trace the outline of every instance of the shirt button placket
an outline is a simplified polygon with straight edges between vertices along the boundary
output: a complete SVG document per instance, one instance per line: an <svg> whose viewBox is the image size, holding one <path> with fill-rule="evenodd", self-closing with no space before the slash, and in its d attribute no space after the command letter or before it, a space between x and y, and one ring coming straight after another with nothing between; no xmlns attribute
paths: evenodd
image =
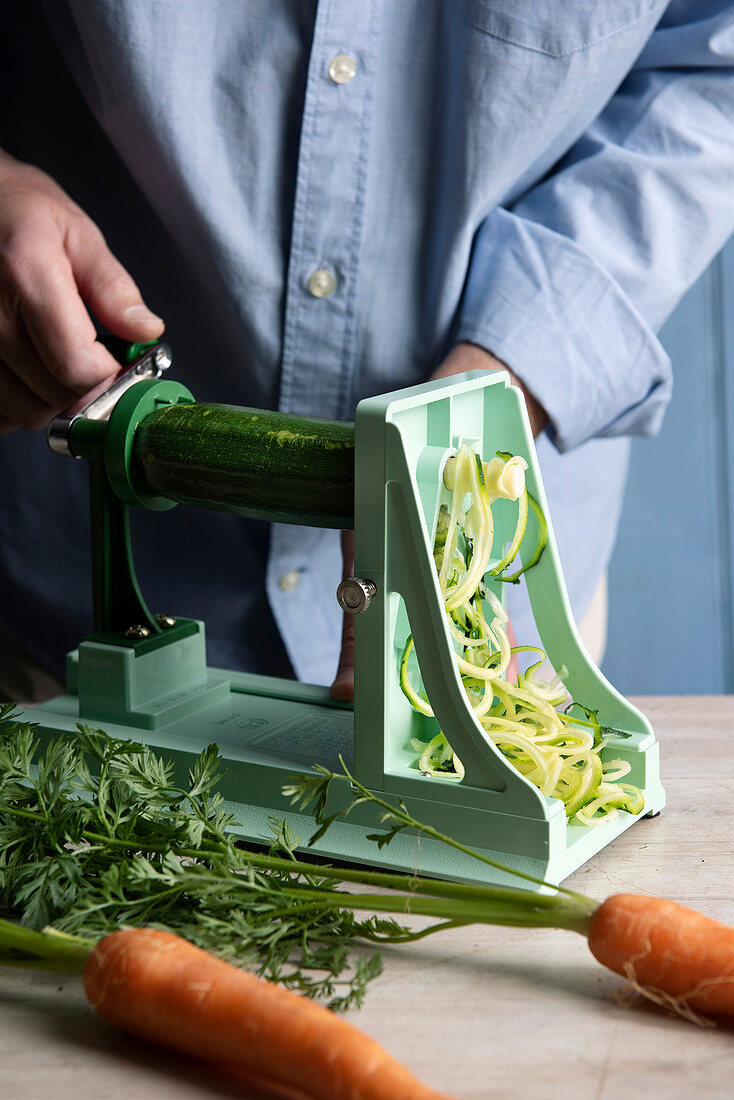
<svg viewBox="0 0 734 1100"><path fill-rule="evenodd" d="M357 342L355 295L357 290L365 200L365 188L373 70L381 0L365 0L356 4L318 4L309 68L300 141L287 285L279 406L281 411L330 418L352 415L352 381ZM308 679L317 665L323 666L331 649L335 668L340 622L333 592L339 569L338 539L335 531L311 532L277 523L272 530L268 574L268 593L273 612L298 675ZM320 645L314 647L314 622Z"/></svg>

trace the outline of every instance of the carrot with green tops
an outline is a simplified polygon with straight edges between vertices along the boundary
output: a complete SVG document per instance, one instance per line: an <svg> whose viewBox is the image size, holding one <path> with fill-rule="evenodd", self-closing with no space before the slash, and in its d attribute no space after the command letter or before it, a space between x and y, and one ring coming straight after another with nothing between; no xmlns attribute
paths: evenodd
<svg viewBox="0 0 734 1100"><path fill-rule="evenodd" d="M647 896L618 894L601 903L565 886L555 886L553 895L517 888L486 885L431 884L430 879L411 878L413 894L442 895L448 903L441 907L431 898L415 898L403 911L430 915L456 924L483 923L524 927L562 928L584 934L597 961L624 976L639 993L690 1018L697 1012L734 1018L734 929L674 902ZM507 866L414 818L404 803L395 806L360 782L341 764L355 791L355 800L348 810L367 800L380 807L382 824L396 832L409 827L483 863L547 889L551 884L519 869ZM296 804L307 805L316 800L315 819L324 830L332 819L325 813L326 796L333 774L321 768L321 776L299 778L287 791ZM377 896L361 894L356 902L350 898L350 907L398 908L377 903ZM393 887L395 876L371 874L370 882Z"/></svg>
<svg viewBox="0 0 734 1100"><path fill-rule="evenodd" d="M147 928L117 930L96 943L49 928L39 933L0 919L0 937L5 963L82 970L89 1004L106 1020L134 1035L277 1084L302 1090L315 1100L441 1100L443 1095L423 1084L375 1042L329 1010L217 958L170 932ZM600 904L569 891L560 910L552 896L498 887L466 887L465 892L478 895L474 904L451 899L457 922L561 927L584 934L597 961L630 980L638 991L691 1017L695 1011L734 1018L734 929L674 902L645 896L617 894ZM345 895L345 901L380 909L380 895ZM503 896L501 911L489 905L482 916L479 894ZM441 902L445 899L412 897L417 910L423 901ZM393 899L387 893L382 899L386 908ZM437 893L447 884L433 883Z"/></svg>
<svg viewBox="0 0 734 1100"><path fill-rule="evenodd" d="M90 1005L107 1021L135 1036L190 1054L226 1069L244 1072L266 1082L297 1089L314 1100L450 1100L422 1083L372 1039L327 1008L217 958L174 933L150 928L126 928L93 942L49 928L40 933L0 919L0 942L16 954L16 965L45 966L56 969L83 970L84 987Z"/></svg>
<svg viewBox="0 0 734 1100"><path fill-rule="evenodd" d="M143 1037L285 1085L305 1088L318 1100L401 1100L437 1100L437 1093L419 1083L374 1043L324 1008L246 973L165 931L119 929L119 924L176 922L196 935L195 915L212 921L219 950L232 952L242 932L234 917L257 901L250 911L273 923L283 911L295 913L310 935L318 935L320 923L348 913L351 922L338 925L338 942L363 938L402 942L459 925L488 924L565 929L585 935L596 958L653 998L692 1015L695 1010L734 1018L734 930L671 902L619 894L602 903L563 886L555 887L523 871L504 866L414 818L403 802L394 805L344 770L356 794L349 810L368 801L378 807L383 828L394 836L406 828L534 885L532 890L485 883L468 884L354 868L318 867L298 859L283 831L284 855L235 847L214 802L218 760L214 749L205 750L192 771L190 793L172 787L167 766L141 745L126 755L126 744L84 729L56 740L40 758L29 725L4 725L0 706L0 824L3 828L0 898L30 925L49 914L92 939L48 928L43 932L0 919L0 964L85 971L89 1000L105 1018ZM297 777L287 791L301 809L313 803L316 825L324 831L330 824L328 789L334 775L322 768L311 776ZM392 922L377 924L355 920L364 911L430 917L434 923L415 932ZM124 824L118 836L109 812L113 801ZM96 780L85 763L85 752L100 765ZM227 898L222 910L209 903L221 894ZM344 888L349 882L361 885L358 893ZM179 808L182 799L191 801L191 810Z"/></svg>

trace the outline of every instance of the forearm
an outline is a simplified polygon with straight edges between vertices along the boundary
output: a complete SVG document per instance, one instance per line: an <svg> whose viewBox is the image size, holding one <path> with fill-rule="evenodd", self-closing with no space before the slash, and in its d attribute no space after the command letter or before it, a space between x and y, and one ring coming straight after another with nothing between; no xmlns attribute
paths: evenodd
<svg viewBox="0 0 734 1100"><path fill-rule="evenodd" d="M545 409L550 419L549 436L562 452L594 437L656 433L671 392L670 364L654 332L734 229L734 49L731 45L728 5L711 0L704 8L691 2L674 3L630 74L599 117L550 174L509 208L495 208L477 232L457 330L458 339L481 344L507 363Z"/></svg>

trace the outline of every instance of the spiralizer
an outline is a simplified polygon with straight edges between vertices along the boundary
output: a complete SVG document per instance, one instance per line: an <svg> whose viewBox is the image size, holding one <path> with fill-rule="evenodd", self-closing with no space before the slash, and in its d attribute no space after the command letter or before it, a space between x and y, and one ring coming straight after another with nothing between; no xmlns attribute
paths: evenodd
<svg viewBox="0 0 734 1100"><path fill-rule="evenodd" d="M67 693L26 713L44 739L82 722L151 745L185 771L204 747L216 742L227 765L223 794L244 838L268 844L271 818L285 819L304 846L316 830L312 816L293 812L282 790L291 777L319 764L338 773L330 788L330 812L352 802L351 782L342 772L340 756L358 781L387 799L403 799L413 816L504 863L553 882L560 881L637 820L627 811L594 827L568 823L562 802L543 795L493 746L474 716L458 673L432 553L437 516L447 496L443 475L446 462L465 443L486 459L503 450L525 458L527 486L549 516L522 395L503 372L471 373L368 399L359 404L354 425L195 401L184 385L159 377L171 360L166 345L117 349L126 365L110 390L85 409L52 422L48 442L59 453L87 459L90 476L94 629L67 658ZM268 520L355 530L355 577L340 585L341 606L355 614L355 707L333 702L324 687L206 667L204 623L149 611L134 574L128 520L130 506L162 511L181 503ZM611 686L589 659L573 623L551 526L541 560L525 576L536 622L550 662L564 674L567 690L616 732L603 752L631 763L630 780L644 791L644 814L656 814L664 804L655 738L646 718ZM468 881L503 881L503 874L425 836L403 832L381 848L369 836L382 828L376 808L365 803L327 830L311 849L323 856ZM421 773L411 739L427 740L441 728L466 768L461 782ZM411 632L434 719L415 712L399 686L399 657ZM501 506L497 511L497 546L510 540L515 521ZM486 582L501 597L503 587L487 573Z"/></svg>

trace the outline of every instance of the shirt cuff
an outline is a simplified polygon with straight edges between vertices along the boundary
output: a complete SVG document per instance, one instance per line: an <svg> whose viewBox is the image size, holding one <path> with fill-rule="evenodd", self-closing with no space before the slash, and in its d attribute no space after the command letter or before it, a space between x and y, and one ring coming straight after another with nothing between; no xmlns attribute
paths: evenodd
<svg viewBox="0 0 734 1100"><path fill-rule="evenodd" d="M476 236L461 307L456 339L481 345L508 364L549 415L548 435L560 452L568 451L594 437L626 435L652 436L658 431L673 388L670 360L655 335L613 278L571 239L499 207L483 222Z"/></svg>

